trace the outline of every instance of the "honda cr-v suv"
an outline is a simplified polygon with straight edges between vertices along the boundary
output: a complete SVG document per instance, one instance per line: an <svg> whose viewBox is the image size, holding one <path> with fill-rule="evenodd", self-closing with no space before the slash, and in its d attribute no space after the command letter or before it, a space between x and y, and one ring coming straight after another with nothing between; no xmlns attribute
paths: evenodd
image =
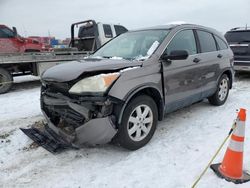
<svg viewBox="0 0 250 188"><path fill-rule="evenodd" d="M196 25L184 24L182 25L169 25L132 31L122 34L104 45L91 56L81 61L76 61L59 65L49 69L42 75L41 102L41 107L47 121L46 132L39 132L40 135L49 134L58 141L77 147L87 144L103 144L113 140L120 145L131 150L135 150L145 145L154 134L158 120L162 120L165 114L207 98L212 105L223 105L227 99L233 80L233 54L224 37L218 32L212 29Z"/></svg>

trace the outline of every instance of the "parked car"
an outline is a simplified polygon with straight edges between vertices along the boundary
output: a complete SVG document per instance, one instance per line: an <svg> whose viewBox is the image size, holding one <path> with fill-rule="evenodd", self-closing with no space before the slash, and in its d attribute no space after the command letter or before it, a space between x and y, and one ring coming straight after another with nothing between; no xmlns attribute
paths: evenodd
<svg viewBox="0 0 250 188"><path fill-rule="evenodd" d="M37 40L34 40L30 38L24 38L17 34L17 31L15 27L13 27L13 30L8 27L4 25L0 25L0 54L3 53L14 53L33 52L39 52L43 50L45 48L43 44L38 42Z"/></svg>
<svg viewBox="0 0 250 188"><path fill-rule="evenodd" d="M155 131L158 120L162 120L165 113L169 113L207 98L212 105L223 105L226 101L233 82L233 53L222 35L213 29L196 25L185 24L181 25L170 25L131 31L120 35L104 45L91 56L81 61L76 61L59 65L49 69L42 74L41 103L41 108L47 120L46 132L33 133L41 135L37 138L54 138L75 147L79 147L86 144L104 144L112 140L125 148L132 150L139 149L149 142ZM45 147L54 143L49 141ZM28 136L33 137L30 129Z"/></svg>
<svg viewBox="0 0 250 188"><path fill-rule="evenodd" d="M235 71L246 71L250 72L250 28L246 27L237 27L239 28L234 28L227 32L226 31L225 37L234 53L234 67Z"/></svg>

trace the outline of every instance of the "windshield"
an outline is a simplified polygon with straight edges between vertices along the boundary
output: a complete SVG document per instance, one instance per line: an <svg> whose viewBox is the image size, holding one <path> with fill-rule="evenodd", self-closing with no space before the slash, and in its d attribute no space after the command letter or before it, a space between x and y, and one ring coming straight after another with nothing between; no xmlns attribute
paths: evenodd
<svg viewBox="0 0 250 188"><path fill-rule="evenodd" d="M94 53L92 57L97 58L104 58L123 59L127 59L131 60L133 59L140 60L144 60L150 57L157 48L162 42L166 36L169 32L169 30L149 30L145 31L140 31L130 32L122 34L105 45L96 52Z"/></svg>
<svg viewBox="0 0 250 188"><path fill-rule="evenodd" d="M225 34L225 38L226 38L228 42L235 42L239 43L244 42L250 42L250 31L234 31L232 32L228 32Z"/></svg>

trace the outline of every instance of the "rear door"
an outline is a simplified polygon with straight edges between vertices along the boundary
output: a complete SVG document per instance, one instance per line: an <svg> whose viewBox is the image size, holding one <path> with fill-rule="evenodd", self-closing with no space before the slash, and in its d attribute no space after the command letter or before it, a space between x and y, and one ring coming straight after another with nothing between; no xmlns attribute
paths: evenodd
<svg viewBox="0 0 250 188"><path fill-rule="evenodd" d="M167 62L162 62L163 66L163 72L165 93L166 109L166 113L188 105L193 103L201 99L202 92L201 77L202 75L200 70L200 66L197 62L200 58L198 52L198 48L193 30L188 28L187 30L183 30L178 32L173 38L170 42L166 49L164 53L169 55L171 51L180 50L184 50L188 51L189 57L185 60L174 60Z"/></svg>
<svg viewBox="0 0 250 188"><path fill-rule="evenodd" d="M14 53L19 52L19 48L18 43L15 38L13 31L12 31L9 29L5 27L0 27L0 53Z"/></svg>
<svg viewBox="0 0 250 188"><path fill-rule="evenodd" d="M200 50L200 60L199 64L201 68L202 74L201 79L203 90L203 94L202 98L207 97L214 93L217 87L217 82L218 78L220 75L220 62L223 61L226 56L222 51L218 51L217 49L217 45L213 34L207 31L203 30L196 30L197 36L199 42Z"/></svg>

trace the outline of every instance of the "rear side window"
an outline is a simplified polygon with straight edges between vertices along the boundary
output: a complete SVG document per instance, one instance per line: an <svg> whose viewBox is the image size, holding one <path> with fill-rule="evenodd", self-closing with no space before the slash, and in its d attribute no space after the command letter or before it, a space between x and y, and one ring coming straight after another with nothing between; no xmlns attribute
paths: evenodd
<svg viewBox="0 0 250 188"><path fill-rule="evenodd" d="M216 43L212 34L204 31L197 30L197 33L199 40L201 48L201 51L202 53L207 52L217 51L216 44Z"/></svg>
<svg viewBox="0 0 250 188"><path fill-rule="evenodd" d="M118 25L114 25L115 31L117 36L118 35L119 35L128 31L125 27Z"/></svg>
<svg viewBox="0 0 250 188"><path fill-rule="evenodd" d="M227 44L220 38L218 36L214 35L215 38L217 43L220 50L223 50L228 48Z"/></svg>
<svg viewBox="0 0 250 188"><path fill-rule="evenodd" d="M104 33L106 38L112 38L113 36L111 28L111 26L107 24L103 24Z"/></svg>
<svg viewBox="0 0 250 188"><path fill-rule="evenodd" d="M175 36L170 43L167 48L167 53L170 54L172 50L173 51L180 50L184 50L188 51L189 56L190 55L198 53L197 52L196 44L194 35L193 30L183 30L176 34Z"/></svg>
<svg viewBox="0 0 250 188"><path fill-rule="evenodd" d="M94 31L94 27L92 26L84 26L80 27L78 35L79 38L90 37L91 37L95 36Z"/></svg>

